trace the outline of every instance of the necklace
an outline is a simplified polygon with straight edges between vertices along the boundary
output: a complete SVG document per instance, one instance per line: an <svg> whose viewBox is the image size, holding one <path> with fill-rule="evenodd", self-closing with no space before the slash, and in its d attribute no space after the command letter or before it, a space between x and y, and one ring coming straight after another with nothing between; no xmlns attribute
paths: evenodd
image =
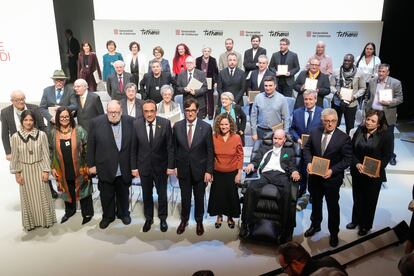
<svg viewBox="0 0 414 276"><path fill-rule="evenodd" d="M61 128L60 131L62 134L67 134L71 132L72 130L72 129L70 126L67 131L63 131Z"/></svg>

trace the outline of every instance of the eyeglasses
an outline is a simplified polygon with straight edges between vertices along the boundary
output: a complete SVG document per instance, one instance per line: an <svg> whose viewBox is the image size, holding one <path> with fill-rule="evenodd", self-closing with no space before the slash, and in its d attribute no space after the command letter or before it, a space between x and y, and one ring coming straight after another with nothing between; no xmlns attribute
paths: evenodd
<svg viewBox="0 0 414 276"><path fill-rule="evenodd" d="M109 111L106 113L113 115L118 115L122 112L118 111Z"/></svg>
<svg viewBox="0 0 414 276"><path fill-rule="evenodd" d="M185 109L185 112L188 113L193 113L197 112L197 109Z"/></svg>
<svg viewBox="0 0 414 276"><path fill-rule="evenodd" d="M315 63L311 64L313 63L309 64L312 66L320 66L320 64L313 64Z"/></svg>
<svg viewBox="0 0 414 276"><path fill-rule="evenodd" d="M25 98L15 98L11 101L18 102L24 102L25 100Z"/></svg>
<svg viewBox="0 0 414 276"><path fill-rule="evenodd" d="M323 122L328 124L332 123L336 123L338 121L335 119L333 120L323 120Z"/></svg>

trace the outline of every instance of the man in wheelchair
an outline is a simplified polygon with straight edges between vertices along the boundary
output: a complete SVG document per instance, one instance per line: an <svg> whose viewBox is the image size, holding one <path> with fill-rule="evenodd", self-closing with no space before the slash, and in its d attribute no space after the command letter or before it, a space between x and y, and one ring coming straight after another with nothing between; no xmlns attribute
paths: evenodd
<svg viewBox="0 0 414 276"><path fill-rule="evenodd" d="M242 217L242 222L240 232L240 237L244 239L249 237L255 230L255 224L262 219L255 212L255 211L262 193L262 188L269 184L276 186L278 195L276 199L280 215L279 224L277 225L271 224L271 228L277 228L278 235L274 238L280 243L292 240L292 235L295 224L295 205L292 205L292 181L296 182L300 180L300 177L295 160L295 153L291 142L286 142L286 134L284 130L278 128L273 135L273 145L268 145L261 143L258 152L251 157L251 161L245 169L247 182L250 174L257 170L258 177L248 183L244 198Z"/></svg>

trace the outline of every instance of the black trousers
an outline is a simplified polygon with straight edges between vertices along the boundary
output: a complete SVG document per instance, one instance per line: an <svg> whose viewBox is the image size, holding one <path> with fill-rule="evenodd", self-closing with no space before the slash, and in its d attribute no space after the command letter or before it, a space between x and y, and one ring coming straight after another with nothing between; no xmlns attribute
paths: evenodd
<svg viewBox="0 0 414 276"><path fill-rule="evenodd" d="M68 64L70 76L69 83L73 83L77 78L77 57L69 57L68 60Z"/></svg>
<svg viewBox="0 0 414 276"><path fill-rule="evenodd" d="M108 182L99 180L98 184L98 188L100 192L100 196L103 213L102 217L105 219L111 220L115 219L115 215L119 218L121 218L129 216L129 188L132 183L125 183L122 176L117 176L113 182Z"/></svg>
<svg viewBox="0 0 414 276"><path fill-rule="evenodd" d="M382 183L381 181L362 174L358 172L352 171L352 185L353 203L354 201L352 212L352 223L360 226L360 228L364 228L368 230L372 228L373 223L378 199Z"/></svg>
<svg viewBox="0 0 414 276"><path fill-rule="evenodd" d="M395 125L388 125L388 129L386 130L390 133L388 134L391 135L392 139L391 150L393 154L393 157L396 157L396 154L394 152L394 139L395 141L394 131Z"/></svg>
<svg viewBox="0 0 414 276"><path fill-rule="evenodd" d="M192 191L194 195L194 201L195 205L194 216L196 222L200 224L203 220L204 210L204 197L205 193L206 185L203 180L199 181L196 181L190 170L190 174L183 178L179 177L179 182L181 193L181 202L182 206L181 213L181 221L188 221L191 207L191 203Z"/></svg>
<svg viewBox="0 0 414 276"><path fill-rule="evenodd" d="M322 216L323 198L325 198L327 204L328 214L328 229L331 234L336 234L339 232L340 216L339 198L340 198L339 192L342 182L342 178L336 181L335 180L327 181L321 177L317 176L310 176L308 181L310 193L312 196L312 209L311 218L312 226L316 227L320 227L323 218Z"/></svg>
<svg viewBox="0 0 414 276"><path fill-rule="evenodd" d="M166 219L168 214L167 189L167 180L168 176L164 173L160 174L151 173L153 174L145 176L140 176L143 194L144 210L144 215L146 220L152 220L154 215L153 191L154 183L156 188L158 197L158 217L161 219Z"/></svg>
<svg viewBox="0 0 414 276"><path fill-rule="evenodd" d="M357 106L353 107L349 107L345 104L342 101L340 106L335 105L332 101L332 108L336 110L338 116L338 120L337 125L339 127L341 123L342 115L344 115L345 119L346 131L347 135L353 127L354 128Z"/></svg>
<svg viewBox="0 0 414 276"><path fill-rule="evenodd" d="M284 173L276 171L269 171L261 174L260 179L252 181L248 187L244 197L242 217L242 222L247 224L251 224L256 223L257 219L254 214L257 205L260 198L260 194L263 187L268 184L275 185L278 189L281 195L281 197L278 205L281 211L282 225L282 229L288 231L294 224L293 219L291 215L291 183L288 177Z"/></svg>
<svg viewBox="0 0 414 276"><path fill-rule="evenodd" d="M278 78L277 87L277 91L286 97L292 97L293 93L293 87L287 84L286 80Z"/></svg>
<svg viewBox="0 0 414 276"><path fill-rule="evenodd" d="M207 90L205 94L205 100L206 104L207 114L209 117L213 117L215 109L214 106L214 95L213 97L214 90Z"/></svg>
<svg viewBox="0 0 414 276"><path fill-rule="evenodd" d="M67 181L67 183L71 198L72 198L72 202L69 202L65 201L65 213L66 215L70 215L76 212L76 208L77 204L75 190L75 182L73 181ZM83 217L90 217L94 215L94 213L92 195L87 196L87 197L80 199L81 211Z"/></svg>

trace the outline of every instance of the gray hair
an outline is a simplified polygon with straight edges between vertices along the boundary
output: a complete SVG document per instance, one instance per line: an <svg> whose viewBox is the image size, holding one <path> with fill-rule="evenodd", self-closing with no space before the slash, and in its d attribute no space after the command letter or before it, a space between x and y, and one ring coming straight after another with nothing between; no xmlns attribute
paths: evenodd
<svg viewBox="0 0 414 276"><path fill-rule="evenodd" d="M125 87L125 91L126 91L131 88L132 88L136 91L134 92L137 92L137 87L135 83L130 82L126 84Z"/></svg>
<svg viewBox="0 0 414 276"><path fill-rule="evenodd" d="M233 103L234 101L234 95L230 92L223 92L220 96L220 100L222 97L226 97L229 98Z"/></svg>
<svg viewBox="0 0 414 276"><path fill-rule="evenodd" d="M265 59L267 63L269 62L268 57L265 55L263 54L259 56L258 59L258 60L263 59Z"/></svg>
<svg viewBox="0 0 414 276"><path fill-rule="evenodd" d="M88 88L88 83L86 82L87 81L81 78L77 79L74 83L74 84L78 84L86 88Z"/></svg>
<svg viewBox="0 0 414 276"><path fill-rule="evenodd" d="M113 64L114 68L117 64L119 64L123 67L125 67L125 63L121 60L118 60L114 62Z"/></svg>
<svg viewBox="0 0 414 276"><path fill-rule="evenodd" d="M10 94L10 98L12 101L15 97L19 96L23 96L25 99L25 95L23 91L19 90L15 90Z"/></svg>
<svg viewBox="0 0 414 276"><path fill-rule="evenodd" d="M190 62L194 63L195 61L194 57L190 56L188 56L185 60L185 62Z"/></svg>
<svg viewBox="0 0 414 276"><path fill-rule="evenodd" d="M202 53L205 49L209 49L211 53L212 49L210 46L208 46L204 45L202 48Z"/></svg>
<svg viewBox="0 0 414 276"><path fill-rule="evenodd" d="M323 110L321 114L321 119L325 118L327 116L333 115L338 121L338 116L336 110L332 108L327 108Z"/></svg>
<svg viewBox="0 0 414 276"><path fill-rule="evenodd" d="M303 93L303 97L309 95L311 95L315 97L316 99L317 97L317 92L313 90L305 90Z"/></svg>
<svg viewBox="0 0 414 276"><path fill-rule="evenodd" d="M167 84L166 84L161 87L160 92L161 96L163 96L166 91L169 90L170 90L172 95L171 96L175 95L174 94L174 90L172 86Z"/></svg>

